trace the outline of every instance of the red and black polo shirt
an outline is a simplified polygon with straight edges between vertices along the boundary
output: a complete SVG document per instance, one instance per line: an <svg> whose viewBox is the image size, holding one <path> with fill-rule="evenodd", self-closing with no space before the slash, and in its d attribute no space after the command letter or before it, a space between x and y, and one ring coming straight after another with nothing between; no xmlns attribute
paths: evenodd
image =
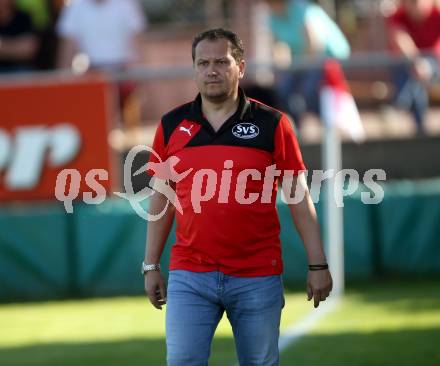
<svg viewBox="0 0 440 366"><path fill-rule="evenodd" d="M218 270L227 274L247 277L280 274L283 269L279 236L280 226L276 208L277 178L269 187L269 201L261 202L266 167L275 164L278 170L293 170L295 175L305 168L297 140L291 124L286 115L255 100L248 99L240 88L239 94L240 100L236 113L225 121L217 133L202 114L200 95L193 101L179 107L164 115L157 129L153 148L163 162L173 156L179 159L174 168L178 175L191 170L184 178L176 183L176 194L182 208L182 214L176 211L176 241L171 250L170 270L181 269L199 272ZM152 153L150 163L159 163L158 158ZM192 202L197 195L205 197L201 202Z"/></svg>

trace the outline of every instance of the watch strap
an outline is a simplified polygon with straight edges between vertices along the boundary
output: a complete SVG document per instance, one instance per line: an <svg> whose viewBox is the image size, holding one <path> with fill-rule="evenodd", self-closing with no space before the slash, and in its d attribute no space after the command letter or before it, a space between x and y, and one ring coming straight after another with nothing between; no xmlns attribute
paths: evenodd
<svg viewBox="0 0 440 366"><path fill-rule="evenodd" d="M143 275L147 272L152 271L160 271L161 267L160 264L147 264L144 262L142 262L142 265L141 272Z"/></svg>

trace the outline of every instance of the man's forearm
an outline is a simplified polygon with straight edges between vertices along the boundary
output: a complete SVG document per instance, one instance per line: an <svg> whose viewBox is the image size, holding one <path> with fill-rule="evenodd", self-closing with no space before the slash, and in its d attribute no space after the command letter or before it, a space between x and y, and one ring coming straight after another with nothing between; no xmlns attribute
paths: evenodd
<svg viewBox="0 0 440 366"><path fill-rule="evenodd" d="M410 59L414 59L415 57L419 56L419 50L411 37L406 31L399 29L395 29L391 31L392 36L391 39L394 46L399 52L405 56Z"/></svg>
<svg viewBox="0 0 440 366"><path fill-rule="evenodd" d="M24 35L24 36L13 38L15 39L0 37L0 58L6 60L14 59L23 60L30 60L34 57L37 50L38 45L38 41L36 37L32 35Z"/></svg>
<svg viewBox="0 0 440 366"><path fill-rule="evenodd" d="M307 254L308 260L310 264L318 264L325 263L326 261L321 238L319 225L315 209L307 191L305 199L297 204L289 206L295 225L304 244Z"/></svg>
<svg viewBox="0 0 440 366"><path fill-rule="evenodd" d="M62 69L70 69L72 65L72 61L78 49L77 44L75 40L67 37L63 37L58 40L60 44L58 48L57 59L56 64L57 62L57 68Z"/></svg>
<svg viewBox="0 0 440 366"><path fill-rule="evenodd" d="M320 264L326 262L325 255L322 243L319 225L315 208L310 196L305 177L303 173L301 173L293 179L292 184L289 190L284 192L286 196L290 196L291 192L304 192L304 196L300 202L288 205L295 225L306 249L308 260L310 264Z"/></svg>
<svg viewBox="0 0 440 366"><path fill-rule="evenodd" d="M325 50L324 48L325 48L319 37L318 37L316 33L314 24L309 22L305 24L304 30L307 48L307 54L310 56L318 56L322 54Z"/></svg>
<svg viewBox="0 0 440 366"><path fill-rule="evenodd" d="M155 264L159 263L166 241L171 229L175 213L174 207L170 203L164 215L157 221L148 222L145 254L145 262L151 264ZM156 193L151 197L150 206L150 214L155 215L162 211L167 203L167 198L160 193Z"/></svg>
<svg viewBox="0 0 440 366"><path fill-rule="evenodd" d="M134 58L133 63L138 64L144 61L144 54L145 40L145 36L143 32L139 32L132 37L132 41L134 53Z"/></svg>

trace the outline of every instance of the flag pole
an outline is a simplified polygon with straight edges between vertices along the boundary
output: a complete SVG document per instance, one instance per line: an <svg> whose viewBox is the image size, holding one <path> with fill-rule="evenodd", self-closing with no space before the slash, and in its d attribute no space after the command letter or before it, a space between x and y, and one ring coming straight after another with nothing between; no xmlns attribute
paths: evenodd
<svg viewBox="0 0 440 366"><path fill-rule="evenodd" d="M343 223L343 208L338 206L339 199L342 195L340 191L343 187L342 174L337 174L342 168L342 156L341 139L339 125L346 128L357 122L359 126L356 130L350 129L352 137L359 137L363 133L361 122L354 103L350 98L348 102L346 96L347 88L344 76L339 64L336 60L329 59L324 62L324 84L321 89L320 95L321 113L321 118L324 128L322 147L322 163L325 171L329 170L333 171L332 177L325 182L324 226L324 241L333 282L333 294L338 296L343 294L345 285L344 270L344 246ZM352 107L342 111L343 105ZM349 123L340 124L344 121ZM345 99L346 103L342 103Z"/></svg>
<svg viewBox="0 0 440 366"><path fill-rule="evenodd" d="M335 196L336 189L342 189L343 184L341 175L336 175L337 172L341 170L342 163L341 144L341 140L339 132L335 124L330 121L322 121L325 127L324 130L322 155L322 159L325 171L331 169L334 173L333 177L327 180L325 186L324 225L325 232L324 237L325 246L327 253L329 265L333 280L333 292L336 296L344 294L344 252L343 245L344 241L343 230L343 211L342 207L337 207Z"/></svg>

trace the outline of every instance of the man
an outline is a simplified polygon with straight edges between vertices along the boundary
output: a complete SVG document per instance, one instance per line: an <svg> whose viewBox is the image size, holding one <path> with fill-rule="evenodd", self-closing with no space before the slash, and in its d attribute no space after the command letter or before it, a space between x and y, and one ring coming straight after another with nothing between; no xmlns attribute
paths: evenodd
<svg viewBox="0 0 440 366"><path fill-rule="evenodd" d="M16 9L15 1L11 0L0 0L0 73L5 73L25 71L31 71L34 59L38 46L38 39L33 30L30 17L25 13Z"/></svg>
<svg viewBox="0 0 440 366"><path fill-rule="evenodd" d="M80 66L75 71L83 72L89 70L118 71L128 69L137 63L141 62L144 45L144 33L147 22L137 0L75 0L66 5L61 12L57 26L57 32L60 37L57 60L58 68L65 69L74 68L73 61L77 54L83 54L87 56L87 62L76 64ZM123 81L118 84L119 100L122 116L125 127L135 127L140 124L141 114L141 106L136 94L136 83L129 81Z"/></svg>
<svg viewBox="0 0 440 366"><path fill-rule="evenodd" d="M141 55L143 43L143 33L147 24L144 16L135 0L76 0L65 6L61 13L57 27L57 31L60 38L58 61L58 68L71 68L73 57L78 53L87 54L92 68L105 69L119 69L124 68L141 59Z"/></svg>
<svg viewBox="0 0 440 366"><path fill-rule="evenodd" d="M429 83L440 80L439 62L440 58L440 11L434 0L402 0L401 6L388 19L389 32L391 45L395 51L408 58L411 62L410 66L405 65L396 67L393 71L393 77L396 91L395 96L395 102L397 106L408 109L411 113L419 133L424 133L424 121L426 112L429 105L429 99L426 87Z"/></svg>
<svg viewBox="0 0 440 366"><path fill-rule="evenodd" d="M270 28L275 40L288 46L293 61L299 58L309 58L312 62L327 57L345 59L350 56L350 46L342 31L338 26L319 5L305 0L267 0L270 10ZM293 72L289 70L279 73L276 85L276 92L281 103L282 109L290 113L296 123L300 128L302 118L307 111L320 115L319 91L322 80L322 69L318 66Z"/></svg>
<svg viewBox="0 0 440 366"><path fill-rule="evenodd" d="M221 29L212 29L197 35L193 41L192 52L196 84L200 93L194 101L177 108L163 116L155 137L153 148L160 158L153 156L149 163L157 164L173 156L173 174L167 174L163 168L157 176L163 179L179 175L178 182L174 185L181 213L169 205L161 219L148 224L145 260L143 264L146 291L151 302L158 309L167 304L166 325L167 359L169 366L207 365L211 342L217 325L225 310L232 326L240 365L279 365L278 344L280 316L284 305L279 221L275 205L277 176L289 170L294 171L293 186L299 185L306 194L301 202L290 205L293 218L305 245L311 270L308 274L307 291L309 300L314 298L315 307L328 296L333 285L321 243L316 215L302 172L305 168L291 124L284 114L256 101L247 99L238 84L245 71L243 43L235 33ZM172 249L167 292L160 270L159 261L175 215L176 219L176 241ZM168 202L165 196L156 193L151 197L150 210L153 215L162 212ZM282 173L273 173L273 163Z"/></svg>

